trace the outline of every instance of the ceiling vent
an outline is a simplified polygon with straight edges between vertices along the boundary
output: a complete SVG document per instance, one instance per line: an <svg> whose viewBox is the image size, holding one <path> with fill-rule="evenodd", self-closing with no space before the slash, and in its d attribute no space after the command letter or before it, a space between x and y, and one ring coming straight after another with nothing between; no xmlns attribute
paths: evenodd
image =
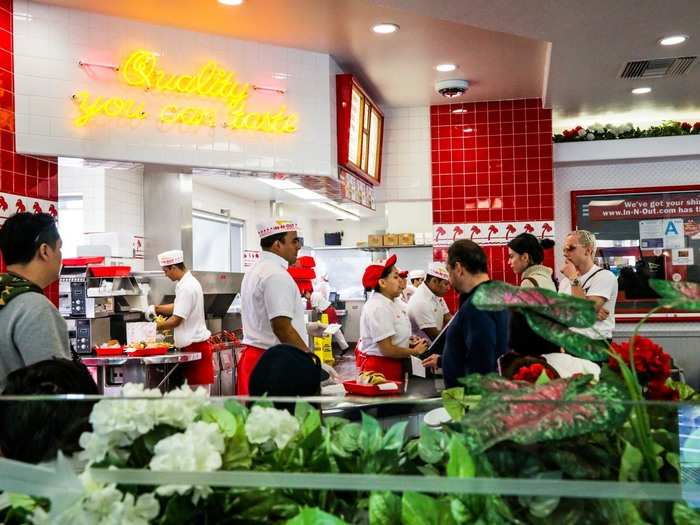
<svg viewBox="0 0 700 525"><path fill-rule="evenodd" d="M675 77L686 74L697 59L696 55L695 56L681 57L641 60L628 62L623 67L620 73L620 78L629 79L643 79L652 78Z"/></svg>

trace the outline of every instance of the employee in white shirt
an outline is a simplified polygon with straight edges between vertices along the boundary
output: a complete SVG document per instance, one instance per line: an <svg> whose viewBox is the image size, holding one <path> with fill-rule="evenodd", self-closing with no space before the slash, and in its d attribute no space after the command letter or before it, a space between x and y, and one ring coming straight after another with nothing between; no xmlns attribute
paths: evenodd
<svg viewBox="0 0 700 525"><path fill-rule="evenodd" d="M329 300L331 290L330 285L328 279L328 273L324 272L320 277L318 281L314 287L314 291L319 293L327 300Z"/></svg>
<svg viewBox="0 0 700 525"><path fill-rule="evenodd" d="M301 247L296 220L272 219L256 225L262 251L260 261L245 273L241 286L241 310L244 347L238 364L236 390L237 395L249 395L249 380L255 366L265 350L280 343L292 345L308 352L308 333L304 318L305 308L299 298L299 290L291 276L287 271L288 266L295 263ZM313 335L321 335L324 326L319 323L309 323Z"/></svg>
<svg viewBox="0 0 700 525"><path fill-rule="evenodd" d="M420 284L408 303L408 312L414 335L431 341L435 340L445 324L450 320L451 316L444 297L449 290L449 276L443 263L433 261L430 265L424 282Z"/></svg>
<svg viewBox="0 0 700 525"><path fill-rule="evenodd" d="M591 232L584 230L577 230L568 234L565 240L563 251L566 261L560 272L564 275L559 287L559 292L587 299L594 303L597 314L597 320L592 327L583 329L572 328L572 330L594 339L604 339L611 342L615 325L615 307L618 291L618 283L613 273L594 264L594 255L596 251L596 238Z"/></svg>
<svg viewBox="0 0 700 525"><path fill-rule="evenodd" d="M408 357L421 354L427 349L426 343L421 341L414 345L411 342L411 327L406 311L394 301L400 296L402 287L398 270L395 265L397 256L392 255L385 263L371 264L365 270L362 281L363 286L367 292L372 292L362 309L360 323L361 351L358 351L358 364L362 371L382 372L387 380L404 381L404 366Z"/></svg>
<svg viewBox="0 0 700 525"><path fill-rule="evenodd" d="M158 262L166 276L171 280L176 282L174 303L170 304L149 306L147 313L147 318L152 318L155 314L168 316L167 320L158 323L158 330L173 330L175 346L183 352L198 352L202 356L200 360L187 364L184 368L185 377L191 386L198 385L208 386L214 382L214 372L212 360L212 346L209 340L211 333L207 328L205 322L203 291L201 285L184 264L183 250L172 250L158 254Z"/></svg>
<svg viewBox="0 0 700 525"><path fill-rule="evenodd" d="M405 290L402 295L405 301L408 302L419 286L422 284L426 277L425 271L417 269L418 270L411 270L408 274L408 282Z"/></svg>

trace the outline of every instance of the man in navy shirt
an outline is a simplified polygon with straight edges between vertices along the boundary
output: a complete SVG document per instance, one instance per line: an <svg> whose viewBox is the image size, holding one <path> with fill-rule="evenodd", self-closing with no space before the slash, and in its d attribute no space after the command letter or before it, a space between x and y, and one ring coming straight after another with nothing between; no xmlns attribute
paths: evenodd
<svg viewBox="0 0 700 525"><path fill-rule="evenodd" d="M447 329L444 353L437 363L423 363L428 365L441 363L446 388L459 386L459 379L473 373L480 373L484 374L497 371L497 359L507 351L508 329L508 311L483 311L476 308L472 303L473 294L478 287L489 281L486 254L478 244L466 239L462 239L453 243L448 250L447 268L451 285L460 293L460 306L459 310ZM433 355L429 359L436 359Z"/></svg>

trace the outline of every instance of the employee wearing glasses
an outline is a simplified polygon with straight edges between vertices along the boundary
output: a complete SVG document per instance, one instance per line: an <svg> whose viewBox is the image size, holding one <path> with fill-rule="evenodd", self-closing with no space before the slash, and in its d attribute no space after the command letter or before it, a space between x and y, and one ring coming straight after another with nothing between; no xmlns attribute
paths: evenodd
<svg viewBox="0 0 700 525"><path fill-rule="evenodd" d="M618 292L618 283L613 273L594 264L594 257L596 250L596 238L591 232L584 230L577 230L568 234L565 240L563 251L566 261L560 271L564 276L559 287L559 292L587 299L594 303L597 314L597 320L592 327L583 329L574 328L570 329L593 339L603 339L611 342L615 325L614 311Z"/></svg>
<svg viewBox="0 0 700 525"><path fill-rule="evenodd" d="M71 355L66 323L56 308L42 291L59 278L62 262L62 242L53 217L47 214L18 213L7 219L0 230L0 249L8 271L0 275L0 392L4 389L7 375L14 370L54 357L70 359Z"/></svg>

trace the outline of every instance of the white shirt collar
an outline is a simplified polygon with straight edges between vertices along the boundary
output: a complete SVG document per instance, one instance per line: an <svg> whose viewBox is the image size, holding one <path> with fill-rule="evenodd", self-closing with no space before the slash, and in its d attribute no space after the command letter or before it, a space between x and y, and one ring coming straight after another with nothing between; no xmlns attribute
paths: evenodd
<svg viewBox="0 0 700 525"><path fill-rule="evenodd" d="M578 280L584 280L594 273L596 271L600 269L600 267L595 264L593 264L593 266L586 273L581 275Z"/></svg>
<svg viewBox="0 0 700 525"><path fill-rule="evenodd" d="M283 269L287 270L290 264L284 259L278 255L272 252L266 251L262 251L261 256L262 260L268 260L277 264L283 268Z"/></svg>

